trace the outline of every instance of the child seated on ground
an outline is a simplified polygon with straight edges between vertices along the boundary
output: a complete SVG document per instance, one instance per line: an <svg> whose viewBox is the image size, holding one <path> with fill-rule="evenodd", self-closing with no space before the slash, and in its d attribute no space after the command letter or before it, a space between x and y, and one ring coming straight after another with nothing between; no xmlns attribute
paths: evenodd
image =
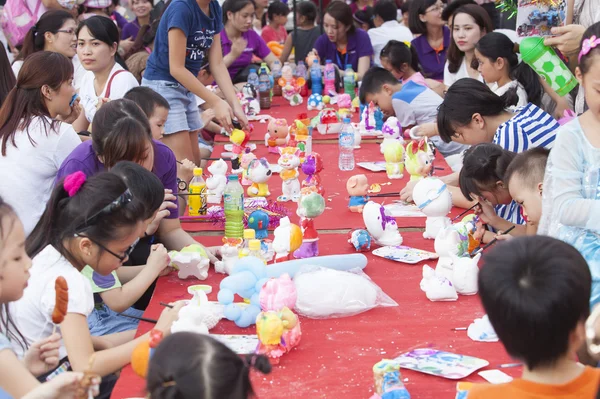
<svg viewBox="0 0 600 399"><path fill-rule="evenodd" d="M267 14L268 22L267 26L263 27L261 34L262 39L268 44L270 42L276 42L282 44L285 42L288 35L285 26L287 22L287 17L290 12L289 7L281 1L277 0L270 4L267 10Z"/></svg>
<svg viewBox="0 0 600 399"><path fill-rule="evenodd" d="M254 396L249 374L251 368L263 374L268 374L271 370L270 362L265 356L253 354L242 358L222 343L209 336L188 332L180 332L167 337L159 344L151 358L148 371L146 390L151 398L173 398L184 399L217 398L245 399Z"/></svg>
<svg viewBox="0 0 600 399"><path fill-rule="evenodd" d="M589 399L596 398L600 381L600 370L584 366L576 361L576 353L585 342L585 321L589 314L589 304L592 278L585 260L577 250L564 242L545 236L518 237L497 245L484 256L484 265L479 274L479 293L484 308L494 329L507 352L513 357L524 363L522 377L505 384L476 384L468 393L468 399L523 398L536 398Z"/></svg>
<svg viewBox="0 0 600 399"><path fill-rule="evenodd" d="M298 3L296 16L297 32L297 38L294 50L294 31L287 36L280 58L281 63L287 62L293 49L295 62L304 61L307 56L312 50L316 41L321 34L320 28L314 25L317 17L317 7L312 1L303 1ZM311 64L306 67L310 68Z"/></svg>
<svg viewBox="0 0 600 399"><path fill-rule="evenodd" d="M360 102L365 103L372 102L388 115L396 115L403 129L409 129L414 126L435 121L437 110L442 102L442 98L426 86L420 84L410 80L406 82L399 82L392 73L383 68L373 67L364 75L360 89ZM466 147L458 143L444 142L438 137L432 137L435 146L445 157L461 153Z"/></svg>

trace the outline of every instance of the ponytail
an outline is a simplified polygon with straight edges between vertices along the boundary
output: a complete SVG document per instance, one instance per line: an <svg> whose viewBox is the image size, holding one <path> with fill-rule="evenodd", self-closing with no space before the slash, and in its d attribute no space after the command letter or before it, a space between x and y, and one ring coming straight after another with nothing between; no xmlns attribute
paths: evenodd
<svg viewBox="0 0 600 399"><path fill-rule="evenodd" d="M381 51L380 56L382 58L387 58L392 67L398 71L402 71L402 64L407 64L416 72L420 71L418 55L414 46L395 40L390 40Z"/></svg>
<svg viewBox="0 0 600 399"><path fill-rule="evenodd" d="M33 53L44 50L45 45L45 34L48 32L55 35L68 20L74 20L73 15L66 11L62 10L52 10L44 13L35 25L30 28L24 39L23 46L16 59L21 61L24 60Z"/></svg>

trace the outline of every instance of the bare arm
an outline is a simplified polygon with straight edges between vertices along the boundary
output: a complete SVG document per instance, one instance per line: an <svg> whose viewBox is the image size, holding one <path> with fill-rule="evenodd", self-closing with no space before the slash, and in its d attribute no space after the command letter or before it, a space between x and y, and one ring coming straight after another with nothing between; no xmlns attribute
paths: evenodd
<svg viewBox="0 0 600 399"><path fill-rule="evenodd" d="M359 58L358 62L357 73L358 81L361 81L363 76L368 70L370 66L370 62L371 60L369 56L364 56Z"/></svg>
<svg viewBox="0 0 600 399"><path fill-rule="evenodd" d="M157 234L160 238L160 242L169 250L174 250L178 251L187 246L193 244L197 244L197 242L187 233L182 229L179 219L175 218L176 219L163 219L160 224Z"/></svg>
<svg viewBox="0 0 600 399"><path fill-rule="evenodd" d="M109 308L118 313L125 311L135 303L146 291L158 276L156 272L149 267L143 267L143 268L136 277L121 287L102 292L100 295L102 299Z"/></svg>
<svg viewBox="0 0 600 399"><path fill-rule="evenodd" d="M268 65L271 68L274 62L278 60L276 56L271 52L264 58L264 60Z"/></svg>
<svg viewBox="0 0 600 399"><path fill-rule="evenodd" d="M281 64L285 63L288 59L290 55L292 50L293 44L292 34L290 34L286 39L280 58Z"/></svg>
<svg viewBox="0 0 600 399"><path fill-rule="evenodd" d="M143 269L145 265L139 266L123 266L117 269L116 272L120 282L123 284L127 283L136 277Z"/></svg>
<svg viewBox="0 0 600 399"><path fill-rule="evenodd" d="M2 369L2 373L0 373L0 386L13 397L20 398L36 387L40 384L34 376L30 373L16 356L10 349L5 349L0 352L0 369Z"/></svg>

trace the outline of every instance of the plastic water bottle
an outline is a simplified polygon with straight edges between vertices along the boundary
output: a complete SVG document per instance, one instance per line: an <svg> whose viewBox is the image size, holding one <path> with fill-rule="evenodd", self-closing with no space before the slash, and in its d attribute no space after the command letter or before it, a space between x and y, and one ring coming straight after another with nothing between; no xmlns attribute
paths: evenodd
<svg viewBox="0 0 600 399"><path fill-rule="evenodd" d="M350 118L344 118L342 128L339 134L339 169L343 171L349 171L353 170L355 166L354 153L354 130L351 124Z"/></svg>
<svg viewBox="0 0 600 399"><path fill-rule="evenodd" d="M193 178L189 185L189 191L190 195L188 201L188 208L190 216L194 216L205 215L207 211L207 200L206 183L202 176L203 172L203 168L194 168L193 173Z"/></svg>
<svg viewBox="0 0 600 399"><path fill-rule="evenodd" d="M277 60L273 63L272 69L272 73L274 82L273 89L273 96L281 96L282 94L282 88L278 83L278 82L282 75L281 72L282 67L280 62L281 61Z"/></svg>
<svg viewBox="0 0 600 399"><path fill-rule="evenodd" d="M326 64L324 70L324 86L325 94L328 95L336 93L335 80L335 67L331 60L326 60Z"/></svg>
<svg viewBox="0 0 600 399"><path fill-rule="evenodd" d="M263 256L261 248L261 241L256 239L253 239L249 241L249 251L248 256L252 256L262 260L262 261L266 263L263 257Z"/></svg>
<svg viewBox="0 0 600 399"><path fill-rule="evenodd" d="M300 77L306 81L307 77L307 71L306 66L303 61L299 61L296 70L296 76L299 80ZM301 96L306 97L308 94L308 89L306 84L302 86L300 93Z"/></svg>
<svg viewBox="0 0 600 399"><path fill-rule="evenodd" d="M354 81L355 74L350 64L347 64L346 67L344 74L343 83L344 81L344 93L349 94L353 100L355 97L355 79Z"/></svg>
<svg viewBox="0 0 600 399"><path fill-rule="evenodd" d="M244 215L244 198L243 187L239 182L238 175L229 175L227 183L224 192L225 233L225 237L230 238L242 238L244 227L243 221Z"/></svg>
<svg viewBox="0 0 600 399"><path fill-rule="evenodd" d="M251 240L255 239L255 230L251 229L244 229L243 234L243 242L239 250L239 256L240 258L248 256L250 251L249 244Z"/></svg>
<svg viewBox="0 0 600 399"><path fill-rule="evenodd" d="M259 84L259 78L256 69L252 68L249 73L248 78L248 83L254 86L255 89L258 90Z"/></svg>
<svg viewBox="0 0 600 399"><path fill-rule="evenodd" d="M310 70L311 82L312 86L311 89L313 94L323 94L322 91L323 90L322 85L322 75L320 66L317 60L314 60Z"/></svg>
<svg viewBox="0 0 600 399"><path fill-rule="evenodd" d="M269 76L265 68L261 68L259 78L259 101L261 109L270 109L271 105L271 97L270 88L271 84Z"/></svg>

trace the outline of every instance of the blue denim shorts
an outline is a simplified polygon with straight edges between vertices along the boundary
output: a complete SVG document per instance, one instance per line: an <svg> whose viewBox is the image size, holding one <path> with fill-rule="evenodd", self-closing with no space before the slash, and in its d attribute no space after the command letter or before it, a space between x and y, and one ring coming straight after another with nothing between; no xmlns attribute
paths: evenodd
<svg viewBox="0 0 600 399"><path fill-rule="evenodd" d="M137 330L139 320L131 318L120 316L104 304L97 305L97 306L88 317L88 326L92 336L102 336L115 333L133 330ZM140 310L132 308L130 308L122 312L125 314L138 317L142 316L144 312Z"/></svg>
<svg viewBox="0 0 600 399"><path fill-rule="evenodd" d="M167 120L164 127L166 135L177 133L183 131L195 131L201 129L202 125L195 95L188 90L181 84L168 81L158 80L149 80L142 78L142 86L149 87L161 95L168 101L170 108Z"/></svg>

